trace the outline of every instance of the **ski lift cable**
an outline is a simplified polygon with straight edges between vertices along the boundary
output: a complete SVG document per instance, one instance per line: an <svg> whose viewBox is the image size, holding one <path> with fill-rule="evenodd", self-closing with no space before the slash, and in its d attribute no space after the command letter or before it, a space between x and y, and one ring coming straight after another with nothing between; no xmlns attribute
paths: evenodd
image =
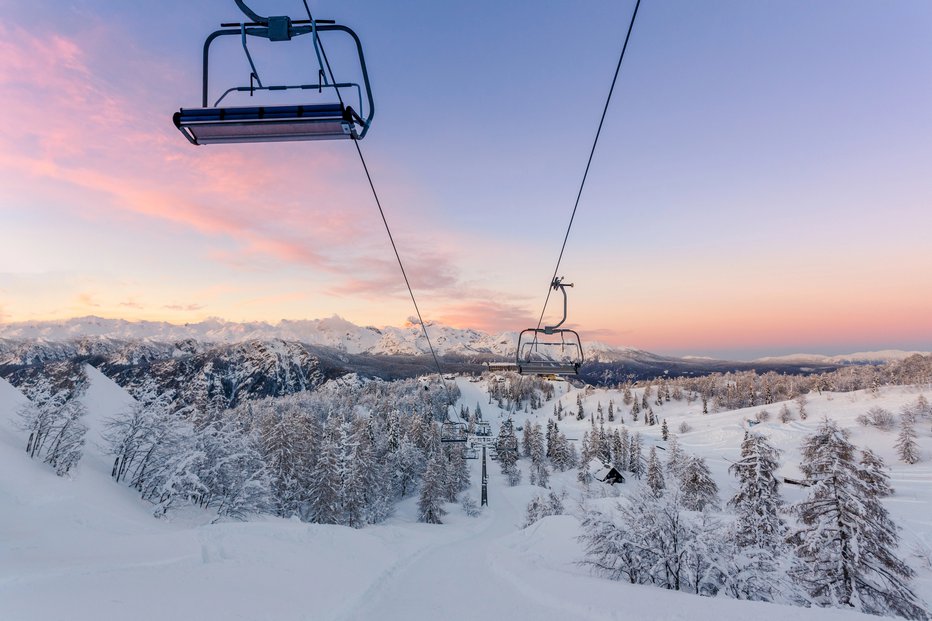
<svg viewBox="0 0 932 621"><path fill-rule="evenodd" d="M395 256L428 346L429 350L448 401L450 400L450 394L443 377L442 368L430 338L427 327L423 319L413 291L387 219L358 140L353 140L361 163L374 198ZM336 80L322 41L319 44L322 57L331 81L336 85ZM307 0L302 1L310 21L314 21ZM340 91L336 88L336 92L341 105L344 105ZM450 419L449 414L452 404L447 407L447 419Z"/></svg>
<svg viewBox="0 0 932 621"><path fill-rule="evenodd" d="M553 288L552 283L556 280L571 230L595 152L613 93L631 34L641 0L637 0L634 8L611 84L602 113L578 192L555 268L552 276L548 284L548 290L536 329L540 329Z"/></svg>

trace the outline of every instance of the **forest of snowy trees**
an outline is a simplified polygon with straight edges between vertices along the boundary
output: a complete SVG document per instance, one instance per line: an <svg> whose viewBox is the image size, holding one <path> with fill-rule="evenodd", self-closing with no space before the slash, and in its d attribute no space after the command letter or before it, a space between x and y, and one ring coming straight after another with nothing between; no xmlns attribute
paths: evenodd
<svg viewBox="0 0 932 621"><path fill-rule="evenodd" d="M587 564L609 578L698 594L804 605L849 607L873 614L893 614L912 619L930 619L925 604L911 592L913 572L898 553L899 531L879 499L893 493L885 465L877 454L853 446L845 431L826 418L801 449L806 499L786 507L780 495L780 453L761 435L748 431L729 471L735 478L738 492L724 500L705 460L686 451L661 415L667 402L682 400L695 404L696 413L743 407L760 408L754 421L806 419L812 392L865 389L872 392L887 384L928 383L932 377L932 357L916 356L880 367L851 367L820 376L732 373L696 378L667 378L622 386L594 406L592 386L575 391L575 406L557 400L545 425L527 418L521 425L519 412L538 411L555 396L554 383L510 374L486 376L489 398L505 411L492 451L508 484L530 483L541 490L527 507L526 524L568 511L567 497L550 489L551 476L577 468L586 509L582 524ZM152 382L133 388L134 405L107 423L104 435L115 481L137 490L159 516L188 504L214 511L218 517L237 519L263 513L311 522L359 527L384 521L400 499L415 497L419 521L441 523L450 502L461 500L466 515L478 513L475 500L460 495L469 485L469 471L461 445L442 444L440 425L461 395L455 383L440 380L366 381L350 377L306 393L246 401L228 409L222 399L187 405ZM68 474L81 458L87 429L80 397L88 384L82 368L62 366L30 377L19 386L30 400L17 417L31 458L44 461L60 475ZM928 424L932 408L921 395L897 415L874 405L855 420L863 426L898 432L895 445L898 458L908 465L921 459L915 428ZM608 508L591 473L592 462L613 465L627 480L623 500ZM461 406L457 415L474 431L483 405ZM583 436L570 439L561 428L569 423ZM642 435L635 426L656 426L654 433Z"/></svg>
<svg viewBox="0 0 932 621"><path fill-rule="evenodd" d="M898 530L878 498L892 493L886 468L880 458L869 450L859 451L833 421L826 419L801 448L807 498L787 508L781 499L777 475L780 454L760 435L746 431L739 457L728 469L737 480L737 492L722 508L718 490L703 459L688 455L672 436L668 446L666 463L662 465L653 446L643 467L647 481L636 483L613 508L589 508L583 522L586 561L596 572L610 578L698 594L814 606L850 607L867 613L923 620L931 618L924 604L912 591L909 583L915 572L898 557ZM626 452L614 453L612 458L637 478L641 459L630 460L638 444L630 438ZM600 434L594 432L595 450L602 450Z"/></svg>

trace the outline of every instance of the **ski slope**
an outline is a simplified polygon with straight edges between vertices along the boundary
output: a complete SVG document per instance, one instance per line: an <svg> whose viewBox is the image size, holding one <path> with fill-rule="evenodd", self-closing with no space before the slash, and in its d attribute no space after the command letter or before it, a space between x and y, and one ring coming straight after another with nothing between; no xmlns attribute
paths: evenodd
<svg viewBox="0 0 932 621"><path fill-rule="evenodd" d="M371 619L416 621L473 619L548 620L711 620L856 619L869 617L841 610L791 608L777 605L698 596L620 583L593 576L577 562L583 558L576 515L553 516L523 529L525 505L543 489L526 485L508 487L494 462L489 463L489 505L478 518L468 518L457 504L448 504L443 526L416 523L416 498L405 499L389 522L359 530L266 517L247 522L211 523L215 516L194 508L154 520L149 505L109 477L109 461L96 441L89 440L86 455L72 478L57 478L49 468L25 456L22 433L13 428L14 411L26 398L0 379L0 617L3 621L140 619L346 620ZM893 432L852 428L854 442L876 447L894 469L893 483L898 492L887 504L904 530L904 554L932 540L929 506L932 495L929 461L932 454L928 424L917 425L926 461L909 467L892 459ZM725 498L731 491L726 459L735 457L748 410L704 415L693 412L683 402L659 407L673 429L684 419L696 429L681 438L686 449L707 457ZM869 405L880 404L894 411L920 394L913 388L889 388L876 397L854 393L811 397L809 420L758 425L785 451L786 473L793 472L794 447L828 413L847 426ZM98 435L104 421L129 402L125 392L102 375L89 368L90 387L84 397L92 432ZM474 408L477 400L494 429L506 414L489 403L485 385L459 379L463 404ZM551 486L568 491L567 511L579 514L575 471L553 475ZM595 391L583 400L587 411L608 400L611 391ZM581 437L589 420L560 423L569 437ZM930 571L921 569L916 592L930 600ZM562 382L556 396L575 409L576 390ZM473 461L471 496L479 498L480 462ZM660 428L635 425L649 441L659 441ZM545 423L554 405L550 402L529 420ZM625 492L623 487L600 490L607 495Z"/></svg>

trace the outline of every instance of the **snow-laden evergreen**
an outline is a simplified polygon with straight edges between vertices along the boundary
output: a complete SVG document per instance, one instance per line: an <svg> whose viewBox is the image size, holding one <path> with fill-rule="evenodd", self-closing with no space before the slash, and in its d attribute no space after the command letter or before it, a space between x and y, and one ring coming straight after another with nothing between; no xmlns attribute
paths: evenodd
<svg viewBox="0 0 932 621"><path fill-rule="evenodd" d="M855 448L844 431L833 421L825 419L815 434L805 440L801 467L809 485L808 497L793 508L801 524L791 538L798 562L793 572L794 578L801 583L817 606L847 606L873 614L883 615L892 613L911 619L929 619L927 609L911 590L909 583L915 572L903 561L898 550L898 530L875 492L859 474Z"/></svg>

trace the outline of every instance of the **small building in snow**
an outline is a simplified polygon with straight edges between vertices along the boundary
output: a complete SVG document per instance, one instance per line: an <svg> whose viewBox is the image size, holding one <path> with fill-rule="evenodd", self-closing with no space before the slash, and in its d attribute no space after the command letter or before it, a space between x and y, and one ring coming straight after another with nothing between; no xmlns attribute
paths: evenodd
<svg viewBox="0 0 932 621"><path fill-rule="evenodd" d="M593 458L589 463L588 470L593 479L612 485L626 482L620 471L610 464L604 464L601 460Z"/></svg>

